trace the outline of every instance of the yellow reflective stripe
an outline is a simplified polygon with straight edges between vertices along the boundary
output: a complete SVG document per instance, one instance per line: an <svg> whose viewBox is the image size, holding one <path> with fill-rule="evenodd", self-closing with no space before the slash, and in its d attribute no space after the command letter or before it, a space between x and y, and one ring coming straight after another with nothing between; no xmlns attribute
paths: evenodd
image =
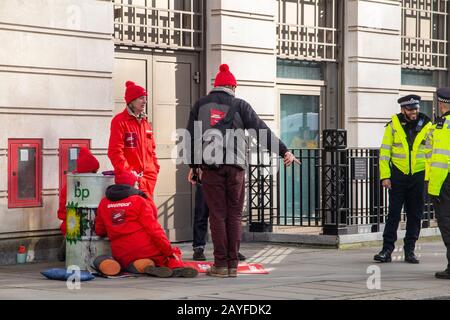
<svg viewBox="0 0 450 320"><path fill-rule="evenodd" d="M402 148L404 146L400 143L401 144L394 143L393 146L398 148Z"/></svg>
<svg viewBox="0 0 450 320"><path fill-rule="evenodd" d="M406 155L404 154L399 154L393 153L392 156L393 158L406 159Z"/></svg>
<svg viewBox="0 0 450 320"><path fill-rule="evenodd" d="M390 150L391 148L391 146L390 145L382 144L381 147L381 149Z"/></svg>
<svg viewBox="0 0 450 320"><path fill-rule="evenodd" d="M431 167L443 169L447 169L448 167L448 163L436 162L432 162L431 165Z"/></svg>
<svg viewBox="0 0 450 320"><path fill-rule="evenodd" d="M441 155L450 156L450 150L442 149L433 149L433 155Z"/></svg>
<svg viewBox="0 0 450 320"><path fill-rule="evenodd" d="M391 158L388 156L381 156L380 159L380 161L384 161L382 160L386 161L390 161Z"/></svg>
<svg viewBox="0 0 450 320"><path fill-rule="evenodd" d="M393 123L392 122L387 125L391 128L391 131L392 135L396 132L394 128L393 127Z"/></svg>
<svg viewBox="0 0 450 320"><path fill-rule="evenodd" d="M416 157L417 159L421 159L425 158L425 154L417 154Z"/></svg>
<svg viewBox="0 0 450 320"><path fill-rule="evenodd" d="M431 159L432 155L431 153L428 153L425 155L426 159Z"/></svg>

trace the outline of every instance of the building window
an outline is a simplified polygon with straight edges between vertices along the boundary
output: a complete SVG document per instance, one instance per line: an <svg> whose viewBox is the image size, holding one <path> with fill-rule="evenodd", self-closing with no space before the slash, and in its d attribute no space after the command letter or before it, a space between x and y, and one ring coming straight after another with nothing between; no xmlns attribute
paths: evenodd
<svg viewBox="0 0 450 320"><path fill-rule="evenodd" d="M42 139L8 139L8 207L12 208L37 207L42 206Z"/></svg>
<svg viewBox="0 0 450 320"><path fill-rule="evenodd" d="M324 67L323 63L317 62L313 62L294 60L281 59L277 59L277 77L280 78L294 79L309 80L324 80Z"/></svg>
<svg viewBox="0 0 450 320"><path fill-rule="evenodd" d="M447 70L447 23L448 9L447 0L402 0L402 63L403 67L420 69L437 70Z"/></svg>
<svg viewBox="0 0 450 320"><path fill-rule="evenodd" d="M113 0L114 4L114 36L115 44L119 46L129 46L147 48L179 49L200 51L203 46L202 36L203 32L203 0L161 0L157 2L148 0Z"/></svg>
<svg viewBox="0 0 450 320"><path fill-rule="evenodd" d="M420 112L424 113L426 115L431 119L433 120L436 114L436 110L433 109L433 101L422 100L420 103Z"/></svg>
<svg viewBox="0 0 450 320"><path fill-rule="evenodd" d="M280 107L281 119L280 124L281 134L281 138L286 144L288 148L297 149L311 149L318 148L319 144L319 121L320 97L311 95L301 95L281 94L280 99Z"/></svg>
<svg viewBox="0 0 450 320"><path fill-rule="evenodd" d="M438 86L439 82L439 76L438 71L425 70L411 69L407 69L403 68L401 72L401 84L404 85L415 86L430 87L434 87Z"/></svg>
<svg viewBox="0 0 450 320"><path fill-rule="evenodd" d="M83 147L90 149L90 139L79 139L75 140L71 139L60 139L59 144L59 192L61 193L62 188L66 185L67 179L67 174L75 170L78 157L80 149Z"/></svg>
<svg viewBox="0 0 450 320"><path fill-rule="evenodd" d="M277 55L281 58L322 61L336 61L337 29L336 0L277 0L278 7L277 26Z"/></svg>
<svg viewBox="0 0 450 320"><path fill-rule="evenodd" d="M316 190L319 182L316 174L317 162L317 154L310 149L319 149L320 123L319 117L320 103L320 96L308 95L280 94L280 134L281 138L286 144L288 148L301 158L302 165L291 168L286 168L281 165L280 178L280 198L288 200L280 204L281 219L289 219L286 215L290 215L302 222L302 218L314 217L317 202L312 192L306 190ZM294 221L288 221L288 223L294 223Z"/></svg>

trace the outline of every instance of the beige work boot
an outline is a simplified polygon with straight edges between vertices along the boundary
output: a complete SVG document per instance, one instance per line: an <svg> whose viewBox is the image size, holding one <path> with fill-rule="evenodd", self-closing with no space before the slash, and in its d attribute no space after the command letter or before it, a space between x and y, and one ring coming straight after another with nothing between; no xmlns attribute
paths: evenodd
<svg viewBox="0 0 450 320"><path fill-rule="evenodd" d="M211 266L211 268L207 269L206 274L210 276L224 278L229 276L227 267L221 267Z"/></svg>
<svg viewBox="0 0 450 320"><path fill-rule="evenodd" d="M228 271L228 276L231 277L237 277L237 268L229 268Z"/></svg>

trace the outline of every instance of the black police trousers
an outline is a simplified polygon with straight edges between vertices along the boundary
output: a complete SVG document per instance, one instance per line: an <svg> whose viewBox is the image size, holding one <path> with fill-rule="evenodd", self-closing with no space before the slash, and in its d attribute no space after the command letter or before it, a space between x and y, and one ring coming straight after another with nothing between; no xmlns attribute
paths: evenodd
<svg viewBox="0 0 450 320"><path fill-rule="evenodd" d="M439 197L434 197L432 198L436 216L438 225L445 245L447 249L447 258L448 268L450 268L450 175L448 175L441 189Z"/></svg>
<svg viewBox="0 0 450 320"><path fill-rule="evenodd" d="M401 216L402 207L405 206L406 216L407 221L406 228L406 234L404 240L404 252L412 252L415 248L415 244L419 237L424 206L424 171L411 175L406 175L394 166L392 166L391 175L391 189L389 192L389 211L383 235L383 249L388 250L391 252L395 249L395 242L397 239L397 232Z"/></svg>
<svg viewBox="0 0 450 320"><path fill-rule="evenodd" d="M196 186L195 205L194 217L193 232L193 248L202 248L204 249L206 242L207 229L208 225L209 210L205 200L201 184L197 182Z"/></svg>

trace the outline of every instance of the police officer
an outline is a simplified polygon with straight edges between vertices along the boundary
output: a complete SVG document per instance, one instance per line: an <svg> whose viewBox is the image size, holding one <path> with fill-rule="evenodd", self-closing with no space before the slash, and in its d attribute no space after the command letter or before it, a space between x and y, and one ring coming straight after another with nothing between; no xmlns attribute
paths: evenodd
<svg viewBox="0 0 450 320"><path fill-rule="evenodd" d="M438 105L442 115L431 129L428 142L432 145L431 159L427 164L426 180L429 180L428 191L432 199L437 219L438 226L440 230L444 243L447 249L447 270L435 274L435 278L446 279L450 279L450 174L449 176L450 164L450 88L441 88L437 90Z"/></svg>
<svg viewBox="0 0 450 320"><path fill-rule="evenodd" d="M394 249L397 238L397 231L403 206L405 207L407 217L406 234L404 242L405 261L409 263L420 263L414 252L415 244L419 236L424 204L424 183L426 155L430 150L426 145L427 134L431 125L430 119L425 115L419 112L419 104L422 97L415 95L409 95L398 99L401 109L401 113L394 115L386 127L380 152L380 178L384 187L389 189L389 211L383 235L383 247L381 252L374 256L374 260L381 262L392 262L391 255Z"/></svg>

